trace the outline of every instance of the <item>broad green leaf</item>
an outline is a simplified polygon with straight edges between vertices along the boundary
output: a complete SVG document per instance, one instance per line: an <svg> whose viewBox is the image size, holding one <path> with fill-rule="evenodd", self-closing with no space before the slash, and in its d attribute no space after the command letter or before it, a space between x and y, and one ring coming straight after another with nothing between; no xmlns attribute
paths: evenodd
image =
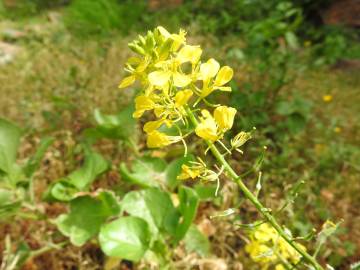
<svg viewBox="0 0 360 270"><path fill-rule="evenodd" d="M145 187L158 187L166 185L166 176L165 172L166 166L166 162L160 158L146 157L136 159L132 165L131 172L124 163L120 164L120 172L124 180L129 182L135 184Z"/></svg>
<svg viewBox="0 0 360 270"><path fill-rule="evenodd" d="M10 175L14 162L15 164L18 147L20 142L21 134L20 128L6 120L0 118L0 170L6 173Z"/></svg>
<svg viewBox="0 0 360 270"><path fill-rule="evenodd" d="M110 217L118 214L120 210L118 202L112 193L104 191L95 197L87 195L73 199L70 203L70 213L60 215L56 220L56 224L61 233L70 238L71 243L77 246L81 246L98 233L103 223Z"/></svg>
<svg viewBox="0 0 360 270"><path fill-rule="evenodd" d="M212 200L216 198L215 194L217 189L216 185L210 185L198 184L194 186L194 188L200 200L205 201Z"/></svg>
<svg viewBox="0 0 360 270"><path fill-rule="evenodd" d="M122 211L125 211L132 216L135 216L144 219L149 225L150 229L153 233L157 233L165 227L165 218L172 214L176 211L173 205L169 194L156 188L150 188L145 190L139 191L134 191L127 194L124 198L121 203Z"/></svg>
<svg viewBox="0 0 360 270"><path fill-rule="evenodd" d="M200 256L205 257L209 255L210 253L210 244L208 238L204 235L197 229L196 225L192 224L194 225L191 225L185 236L184 241L187 252L195 252L199 254Z"/></svg>
<svg viewBox="0 0 360 270"><path fill-rule="evenodd" d="M187 231L192 223L196 215L199 199L197 193L192 189L188 187L182 186L179 190L179 197L180 203L178 209L182 217L181 220L176 229L175 240L176 242L181 240L185 235Z"/></svg>
<svg viewBox="0 0 360 270"><path fill-rule="evenodd" d="M136 120L132 116L134 109L134 105L129 105L123 110L119 113L115 115L106 115L101 113L99 109L94 110L94 117L97 125L96 129L101 133L102 137L115 139L128 140L135 135L136 127Z"/></svg>
<svg viewBox="0 0 360 270"><path fill-rule="evenodd" d="M46 137L42 139L41 138L40 144L36 152L33 157L31 157L27 163L24 168L25 175L30 178L33 174L38 168L42 159L44 156L49 146L54 142L54 138L50 137Z"/></svg>
<svg viewBox="0 0 360 270"><path fill-rule="evenodd" d="M89 187L96 178L98 176L107 170L109 166L108 162L99 154L93 151L86 150L84 163L82 167L69 174L67 177L61 179L50 187L50 191L46 196L47 199L55 199L63 201L68 201L74 198L74 195L78 192L83 191L87 191Z"/></svg>
<svg viewBox="0 0 360 270"><path fill-rule="evenodd" d="M147 223L142 218L127 216L129 217L122 217L108 224L103 225L100 231L99 240L101 248L106 255L114 257L118 257L124 259L132 261L138 261L142 258L149 247L151 235Z"/></svg>

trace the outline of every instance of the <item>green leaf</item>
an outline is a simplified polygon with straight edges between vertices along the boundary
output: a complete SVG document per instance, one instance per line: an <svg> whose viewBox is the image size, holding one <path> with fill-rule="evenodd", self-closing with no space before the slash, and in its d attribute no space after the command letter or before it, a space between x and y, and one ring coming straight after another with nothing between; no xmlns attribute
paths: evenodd
<svg viewBox="0 0 360 270"><path fill-rule="evenodd" d="M143 219L136 217L122 217L108 224L102 226L99 236L99 240L101 248L105 254L109 256L116 257L133 261L139 261L144 255L146 251L149 247L151 237L148 225Z"/></svg>
<svg viewBox="0 0 360 270"><path fill-rule="evenodd" d="M208 238L204 235L197 229L196 225L192 224L194 225L191 225L185 236L184 241L187 252L195 252L199 254L200 256L205 257L209 255L210 253L210 244Z"/></svg>
<svg viewBox="0 0 360 270"><path fill-rule="evenodd" d="M292 134L295 134L300 132L305 129L306 123L306 119L302 114L298 113L294 113L290 115L286 121L286 124L289 130Z"/></svg>
<svg viewBox="0 0 360 270"><path fill-rule="evenodd" d="M1 189L0 187L0 220L3 219L7 218L17 212L21 206L21 201L15 197L15 193L11 191L6 189Z"/></svg>
<svg viewBox="0 0 360 270"><path fill-rule="evenodd" d="M132 216L135 216L144 219L149 225L151 231L156 234L160 230L165 229L165 220L168 216L173 215L176 210L174 207L169 194L156 188L150 188L145 190L139 191L134 191L127 194L124 198L121 203L122 211L125 211Z"/></svg>
<svg viewBox="0 0 360 270"><path fill-rule="evenodd" d="M64 201L68 201L72 199L77 192L83 191L87 191L89 187L96 178L98 176L104 172L109 168L108 162L99 154L93 151L87 149L85 153L85 161L82 167L69 174L66 178L61 179L50 188L50 194L46 194L48 199L54 198L58 200Z"/></svg>
<svg viewBox="0 0 360 270"><path fill-rule="evenodd" d="M96 129L98 132L97 136L102 135L100 136L106 138L115 139L128 140L134 136L136 129L136 120L132 116L134 109L134 105L129 105L123 110L119 113L115 115L106 115L101 113L99 109L94 110L94 118L97 125ZM95 135L93 134L87 134L90 135Z"/></svg>
<svg viewBox="0 0 360 270"><path fill-rule="evenodd" d="M188 187L182 186L179 190L179 197L180 203L178 209L182 217L182 220L178 225L176 229L175 237L175 241L177 242L181 240L185 235L187 231L192 223L196 215L199 199L197 193L192 189Z"/></svg>
<svg viewBox="0 0 360 270"><path fill-rule="evenodd" d="M216 192L217 186L215 185L208 185L198 184L194 186L194 188L199 197L200 200L205 201L212 200L216 198L215 194Z"/></svg>
<svg viewBox="0 0 360 270"><path fill-rule="evenodd" d="M15 164L17 152L20 141L21 136L21 132L20 128L6 120L0 118L0 171L7 173L5 174L10 174L13 168L14 162Z"/></svg>
<svg viewBox="0 0 360 270"><path fill-rule="evenodd" d="M42 159L44 156L49 146L54 143L54 138L52 137L46 137L42 139L41 138L40 144L36 152L33 157L31 157L27 163L24 168L25 175L30 178L33 174L38 168Z"/></svg>
<svg viewBox="0 0 360 270"><path fill-rule="evenodd" d="M105 191L94 197L88 195L75 198L70 203L70 213L60 215L55 222L60 232L70 238L71 243L77 246L81 246L98 233L103 223L111 216L117 215L119 213L120 209L118 202L112 193Z"/></svg>
<svg viewBox="0 0 360 270"><path fill-rule="evenodd" d="M166 168L166 162L160 158L148 157L144 157L142 158L136 159L132 165L131 172L124 163L120 164L120 172L123 179L131 183L139 185L143 187L158 187L166 185L166 176L165 172Z"/></svg>

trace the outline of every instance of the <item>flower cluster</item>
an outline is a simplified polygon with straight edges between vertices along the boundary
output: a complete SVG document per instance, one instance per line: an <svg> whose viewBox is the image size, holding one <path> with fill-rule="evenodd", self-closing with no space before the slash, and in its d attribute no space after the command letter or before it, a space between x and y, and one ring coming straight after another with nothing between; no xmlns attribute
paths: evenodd
<svg viewBox="0 0 360 270"><path fill-rule="evenodd" d="M284 239L280 237L276 230L267 223L263 223L255 228L250 234L250 242L246 245L245 250L255 262L257 262L261 265L263 270L266 270L273 266L275 267L275 270L285 270L285 268L282 264L282 262L286 262L296 264L300 261L301 257L297 251L288 243ZM299 244L298 244L301 248L305 250L305 247Z"/></svg>
<svg viewBox="0 0 360 270"><path fill-rule="evenodd" d="M195 106L216 90L225 91L231 91L230 87L225 85L233 78L233 70L227 66L221 67L217 61L211 58L205 62L201 61L202 50L200 46L186 45L186 32L181 30L176 34L171 34L160 25L154 30L148 32L146 36L140 36L128 46L138 55L127 59L125 71L130 74L122 80L119 87L124 88L129 86L138 81L142 84L142 90L136 98L134 117L139 119L147 111L152 111L156 119L145 124L143 129L147 134L147 145L151 148L163 147L176 142L183 141L184 136L179 125L188 125L188 118L186 109L191 103ZM206 140L213 142L222 138L225 132L232 128L236 110L226 106L217 106L211 116L209 111L203 109L201 121L195 131L198 136ZM165 126L169 128L174 127L179 131L176 136L166 134L163 130Z"/></svg>

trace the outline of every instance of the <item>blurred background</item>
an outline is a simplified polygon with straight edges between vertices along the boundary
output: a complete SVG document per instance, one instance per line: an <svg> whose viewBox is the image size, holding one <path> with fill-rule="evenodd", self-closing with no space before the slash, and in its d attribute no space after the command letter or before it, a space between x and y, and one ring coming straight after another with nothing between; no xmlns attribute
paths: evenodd
<svg viewBox="0 0 360 270"><path fill-rule="evenodd" d="M134 90L120 91L117 87L124 74L123 69L126 59L132 54L126 44L137 36L159 25L176 32L182 27L188 32L188 44L199 44L204 48L204 58L214 57L223 65L230 65L235 72L231 85L233 90L229 96L213 97L234 107L239 111L235 125L235 131L256 129L252 143L246 146L245 155L232 162L240 170L254 163L265 144L268 148L262 168L264 183L261 199L269 206L276 207L283 200L287 190L300 181L306 181L293 205L282 215L288 226L297 234L306 235L314 228L319 228L326 220L343 221L340 230L330 238L321 257L337 269L350 269L350 265L360 260L360 23L360 2L356 0L293 0L147 0L1 0L0 5L0 116L19 124L27 132L19 155L24 156L33 151L41 136L51 135L57 138L37 177L44 187L73 168L77 158L76 144L83 139L84 130L101 124L94 115L95 108L106 114L115 114L131 102ZM211 256L205 269L248 269L257 269L245 253L241 230L235 228L229 220L210 221L208 217L215 211L223 210L239 203L239 195L230 184L223 187L221 201L204 199L196 220L199 228L209 239ZM26 264L23 269L103 269L104 258L96 245L88 244L81 248L68 247L63 251L53 251ZM116 142L104 139L95 146L114 163L114 168L97 182L97 187L122 186L117 164L130 158L123 155L124 148ZM30 246L37 247L41 241L40 232L32 233L40 224L20 223L0 226L0 239L9 232L16 239L25 239ZM244 219L254 216L255 210L246 204L241 206ZM65 210L55 204L47 206L47 213L55 215ZM140 150L145 148L140 128L135 135ZM147 269L130 263L123 263L120 269ZM180 248L173 260L181 263L183 252ZM256 179L249 178L248 184L253 187Z"/></svg>

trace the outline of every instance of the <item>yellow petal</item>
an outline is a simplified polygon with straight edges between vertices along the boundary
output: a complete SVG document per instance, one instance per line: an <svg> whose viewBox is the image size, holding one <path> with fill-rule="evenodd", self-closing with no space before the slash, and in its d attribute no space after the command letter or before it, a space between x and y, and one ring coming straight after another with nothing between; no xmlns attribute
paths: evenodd
<svg viewBox="0 0 360 270"><path fill-rule="evenodd" d="M171 136L168 136L165 134L156 130L148 134L147 141L147 146L150 148L159 148L164 147L172 143L170 139L168 138Z"/></svg>
<svg viewBox="0 0 360 270"><path fill-rule="evenodd" d="M214 84L217 86L222 86L229 82L232 79L233 75L233 69L227 66L225 66L221 68L216 77Z"/></svg>
<svg viewBox="0 0 360 270"><path fill-rule="evenodd" d="M223 86L216 86L218 87L214 86L213 89L216 90L216 89L222 91L227 92L231 92L232 91L231 87Z"/></svg>
<svg viewBox="0 0 360 270"><path fill-rule="evenodd" d="M175 98L175 106L178 107L184 106L186 104L193 94L193 92L189 89L185 89L187 90L180 91L176 93L174 100Z"/></svg>
<svg viewBox="0 0 360 270"><path fill-rule="evenodd" d="M178 72L176 72L173 76L174 85L177 87L184 87L190 84L191 80L190 76L185 75Z"/></svg>
<svg viewBox="0 0 360 270"><path fill-rule="evenodd" d="M140 95L135 98L135 112L133 113L133 117L137 118L141 117L146 110L150 110L154 108L155 104L148 96Z"/></svg>
<svg viewBox="0 0 360 270"><path fill-rule="evenodd" d="M131 85L135 82L136 77L134 75L130 75L132 76L125 77L121 82L118 87L121 88L125 88Z"/></svg>
<svg viewBox="0 0 360 270"><path fill-rule="evenodd" d="M148 76L149 82L153 85L161 87L167 84L170 79L171 75L171 73L166 71L153 71L155 72L151 72Z"/></svg>
<svg viewBox="0 0 360 270"><path fill-rule="evenodd" d="M234 118L237 111L234 108L225 106L218 106L214 111L214 117L216 122L219 127L223 132L229 130L233 125Z"/></svg>
<svg viewBox="0 0 360 270"><path fill-rule="evenodd" d="M200 68L200 72L202 79L203 80L207 80L211 78L215 77L219 70L220 66L218 62L214 59L210 59L205 63L201 64Z"/></svg>
<svg viewBox="0 0 360 270"><path fill-rule="evenodd" d="M191 168L188 166L184 164L183 164L181 168L182 170L180 175L176 178L180 180L185 180L190 178L193 179L194 179L200 175L201 171L199 169L195 169Z"/></svg>
<svg viewBox="0 0 360 270"><path fill-rule="evenodd" d="M177 56L177 60L181 63L189 62L193 63L193 64L198 62L202 53L202 51L200 47L199 46L195 46L185 45L179 52Z"/></svg>
<svg viewBox="0 0 360 270"><path fill-rule="evenodd" d="M160 33L163 37L167 39L168 38L172 35L164 28L165 27L159 26L157 28Z"/></svg>
<svg viewBox="0 0 360 270"><path fill-rule="evenodd" d="M201 121L197 126L195 130L195 133L200 137L204 139L212 141L216 141L218 139L217 132L217 126L215 121L208 111L204 110L203 109L202 113L204 117Z"/></svg>
<svg viewBox="0 0 360 270"><path fill-rule="evenodd" d="M164 122L165 120L163 119L159 119L161 120L151 121L150 121L146 123L145 124L143 128L143 129L146 133L150 133L155 130L159 128Z"/></svg>

